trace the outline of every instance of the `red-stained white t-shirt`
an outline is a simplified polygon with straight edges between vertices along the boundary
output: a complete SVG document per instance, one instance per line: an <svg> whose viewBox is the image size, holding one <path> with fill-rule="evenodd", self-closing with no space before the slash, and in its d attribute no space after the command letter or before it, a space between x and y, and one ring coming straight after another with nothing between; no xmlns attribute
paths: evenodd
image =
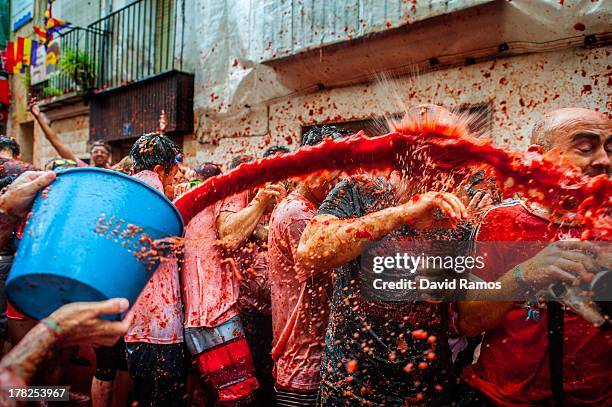
<svg viewBox="0 0 612 407"><path fill-rule="evenodd" d="M215 327L225 322L238 314L238 306L239 284L231 264L224 262L225 257L218 241L216 222L221 204L217 203L206 208L195 216L188 224L185 230L184 261L181 275L182 281L183 296L185 304L185 327Z"/></svg>
<svg viewBox="0 0 612 407"><path fill-rule="evenodd" d="M329 302L325 286L331 282L330 273L319 273L315 275L300 268L296 261L297 248L304 229L317 212L313 204L298 193L294 191L278 204L272 213L269 225L268 250L269 277L271 287L273 327L273 347L272 356L275 361L274 371L277 385L287 388L306 391L318 390L320 381L321 358L324 347L324 336L329 316ZM304 281L299 279L305 275L310 276Z"/></svg>
<svg viewBox="0 0 612 407"><path fill-rule="evenodd" d="M183 313L180 289L178 265L176 259L168 258L162 258L160 264L147 284L130 311L134 315L134 319L125 337L125 342L141 342L157 344L171 344L183 342ZM163 186L157 174L151 171L142 171L134 175L134 177L152 186L163 193Z"/></svg>
<svg viewBox="0 0 612 407"><path fill-rule="evenodd" d="M241 244L238 249L226 254L235 261L241 276L239 280L240 290L238 301L238 305L242 310L247 309L256 311L264 315L271 315L270 292L267 261L268 255L267 248L260 245L254 239L250 238ZM243 191L225 199L221 205L220 212L236 213L247 207L250 201L248 191ZM267 225L270 216L264 214L259 221L259 225Z"/></svg>

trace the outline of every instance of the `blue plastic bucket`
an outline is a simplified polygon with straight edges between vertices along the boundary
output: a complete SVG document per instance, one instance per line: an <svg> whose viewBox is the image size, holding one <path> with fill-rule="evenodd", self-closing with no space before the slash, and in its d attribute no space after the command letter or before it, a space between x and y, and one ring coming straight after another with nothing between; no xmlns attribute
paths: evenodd
<svg viewBox="0 0 612 407"><path fill-rule="evenodd" d="M64 304L79 301L98 301L116 297L127 298L132 305L153 273L133 254L144 246L139 240L144 236L150 236L153 240L173 236L182 236L183 221L179 212L165 196L152 187L132 177L113 171L90 167L71 169L60 172L48 190L38 196L35 201L6 284L7 295L11 303L20 311L31 318L42 319Z"/></svg>

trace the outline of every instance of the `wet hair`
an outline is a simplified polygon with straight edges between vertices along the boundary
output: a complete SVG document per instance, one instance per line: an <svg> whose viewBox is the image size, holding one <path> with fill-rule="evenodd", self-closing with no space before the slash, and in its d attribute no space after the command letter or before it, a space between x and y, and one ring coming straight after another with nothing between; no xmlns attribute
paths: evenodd
<svg viewBox="0 0 612 407"><path fill-rule="evenodd" d="M101 147L105 148L108 154L111 155L112 153L112 149L110 145L106 142L102 140L97 140L92 143L89 151L91 152L95 147Z"/></svg>
<svg viewBox="0 0 612 407"><path fill-rule="evenodd" d="M426 128L435 123L445 123L460 127L465 133L469 132L469 124L472 116L467 113L460 113L449 110L442 106L430 103L425 103L413 106L406 111L400 122L392 120L390 128L394 130L405 128Z"/></svg>
<svg viewBox="0 0 612 407"><path fill-rule="evenodd" d="M222 173L221 168L217 164L210 162L206 162L201 164L194 167L194 171L197 175L200 180L204 181L209 178L216 176Z"/></svg>
<svg viewBox="0 0 612 407"><path fill-rule="evenodd" d="M472 174L468 179L468 184L465 188L468 197L472 198L479 192L489 193L494 204L497 205L501 203L503 199L502 195L498 188L494 177L488 176L484 170L479 170Z"/></svg>
<svg viewBox="0 0 612 407"><path fill-rule="evenodd" d="M245 154L241 155L239 155L234 157L231 162L230 165L230 169L233 169L244 163L247 163L255 160L255 157L251 155Z"/></svg>
<svg viewBox="0 0 612 407"><path fill-rule="evenodd" d="M4 135L0 135L0 151L5 150L10 150L13 157L17 157L20 153L20 148L19 144L15 141L15 139L8 137Z"/></svg>
<svg viewBox="0 0 612 407"><path fill-rule="evenodd" d="M310 146L314 146L323 142L326 138L330 138L336 140L350 135L355 133L347 129L342 129L332 125L324 125L322 126L317 126L313 127L306 132L303 136L300 145L303 146L309 145Z"/></svg>
<svg viewBox="0 0 612 407"><path fill-rule="evenodd" d="M273 145L266 149L263 154L263 158L277 154L283 154L291 152L288 148L280 145Z"/></svg>
<svg viewBox="0 0 612 407"><path fill-rule="evenodd" d="M179 164L182 160L182 153L180 148L176 143L166 136L159 133L145 133L135 142L130 151L129 155L133 161L133 169L135 173L146 170L152 170L158 165L162 165L167 173L175 165Z"/></svg>
<svg viewBox="0 0 612 407"><path fill-rule="evenodd" d="M486 172L484 170L480 170L472 174L469 178L470 186L473 187L483 182L485 179Z"/></svg>

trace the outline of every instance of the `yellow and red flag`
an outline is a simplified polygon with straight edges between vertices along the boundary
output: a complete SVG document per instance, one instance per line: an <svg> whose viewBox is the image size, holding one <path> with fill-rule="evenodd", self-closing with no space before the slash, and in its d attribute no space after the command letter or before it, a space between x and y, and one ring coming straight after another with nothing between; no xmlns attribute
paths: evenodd
<svg viewBox="0 0 612 407"><path fill-rule="evenodd" d="M34 31L39 38L41 43L47 48L53 40L53 34L61 31L61 30L70 26L70 23L53 17L52 14L52 6L53 0L47 0L47 6L46 10L44 14L43 22L44 28L34 27Z"/></svg>
<svg viewBox="0 0 612 407"><path fill-rule="evenodd" d="M24 38L18 36L17 41L17 45L15 48L13 73L17 73L21 72L23 65L24 40Z"/></svg>
<svg viewBox="0 0 612 407"><path fill-rule="evenodd" d="M38 37L40 41L42 44L46 44L47 40L47 31L44 29L34 26L33 29L35 33Z"/></svg>
<svg viewBox="0 0 612 407"><path fill-rule="evenodd" d="M45 27L47 31L52 33L61 31L62 29L70 26L70 23L51 17L49 18L48 18L46 22Z"/></svg>

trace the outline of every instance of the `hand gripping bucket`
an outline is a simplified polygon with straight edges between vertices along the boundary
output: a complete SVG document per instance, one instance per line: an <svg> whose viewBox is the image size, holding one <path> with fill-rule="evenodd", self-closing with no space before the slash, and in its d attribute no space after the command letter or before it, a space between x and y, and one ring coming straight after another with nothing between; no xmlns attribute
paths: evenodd
<svg viewBox="0 0 612 407"><path fill-rule="evenodd" d="M116 297L126 297L132 306L155 269L144 265L135 254L142 249L144 241L182 235L183 221L178 211L166 197L152 187L136 179L117 172L90 167L72 169L60 172L50 187L36 198L6 284L7 295L11 303L24 314L36 319L42 319L64 304L79 301L98 301Z"/></svg>

